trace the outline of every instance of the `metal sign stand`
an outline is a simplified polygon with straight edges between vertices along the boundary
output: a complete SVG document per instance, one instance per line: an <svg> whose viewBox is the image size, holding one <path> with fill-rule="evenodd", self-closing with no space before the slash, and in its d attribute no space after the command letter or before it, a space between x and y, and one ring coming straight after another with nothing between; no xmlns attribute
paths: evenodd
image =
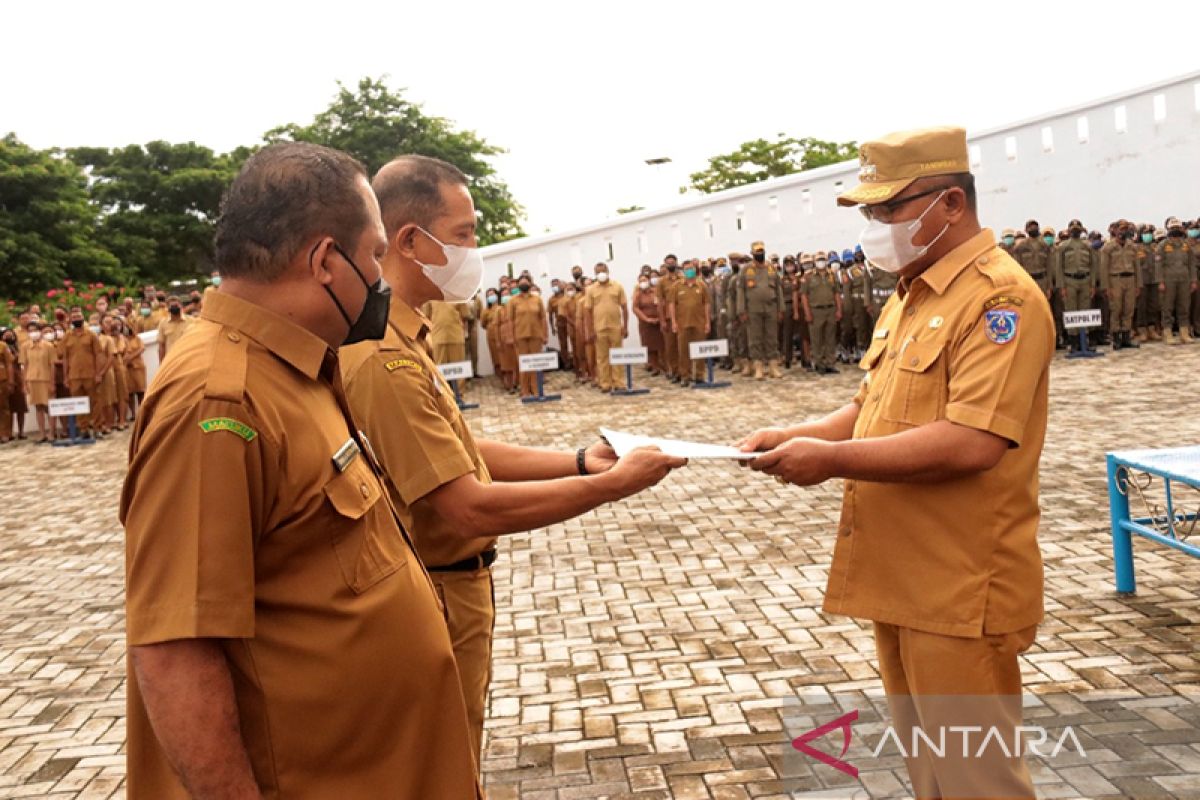
<svg viewBox="0 0 1200 800"><path fill-rule="evenodd" d="M707 376L707 380L702 382L697 381L692 384L692 389L714 389L732 386L730 381L716 381L714 378L714 358L711 357L706 359Z"/></svg>
<svg viewBox="0 0 1200 800"><path fill-rule="evenodd" d="M51 400L49 404L50 417L67 417L69 439L56 439L51 444L56 447L65 447L81 445L92 445L96 443L95 438L81 438L78 433L77 418L78 413L87 414L91 412L89 398L64 398Z"/></svg>
<svg viewBox="0 0 1200 800"><path fill-rule="evenodd" d="M456 404L459 410L468 410L478 408L479 403L468 403L464 401L461 391L461 381L475 376L470 361L462 361L460 362L452 362L438 365L439 371L443 377L451 386L453 390Z"/></svg>
<svg viewBox="0 0 1200 800"><path fill-rule="evenodd" d="M728 356L728 339L692 342L689 347L689 354L693 360L699 358L704 358L706 362L707 381L696 381L692 383L692 389L712 389L723 388L731 386L731 382L725 381L716 381L714 375L714 362L716 358ZM692 369L689 364L688 369Z"/></svg>
<svg viewBox="0 0 1200 800"><path fill-rule="evenodd" d="M525 404L550 402L560 400L562 394L545 394L544 389L544 372L541 370L537 370L537 385L538 395L531 397L527 397L521 398L521 402Z"/></svg>
<svg viewBox="0 0 1200 800"><path fill-rule="evenodd" d="M561 394L546 394L544 388L544 371L548 369L557 369L558 363L558 356L553 353L519 355L519 373L536 372L537 376L537 396L520 398L523 404L543 403L561 400Z"/></svg>
<svg viewBox="0 0 1200 800"><path fill-rule="evenodd" d="M1089 329L1101 326L1100 310L1086 310L1075 312L1064 312L1064 327L1068 329L1077 329L1079 338L1079 348L1075 351L1067 354L1066 358L1071 359L1103 357L1105 353L1093 350L1089 347L1087 334Z"/></svg>
<svg viewBox="0 0 1200 800"><path fill-rule="evenodd" d="M479 408L479 404L465 402L462 396L460 388L460 381L457 379L451 381L456 403L459 410L469 410Z"/></svg>
<svg viewBox="0 0 1200 800"><path fill-rule="evenodd" d="M633 384L633 366L648 363L648 348L614 348L609 352L610 364L624 364L626 377L626 387L622 389L614 388L611 393L614 396L635 396L650 393L650 388L635 388Z"/></svg>

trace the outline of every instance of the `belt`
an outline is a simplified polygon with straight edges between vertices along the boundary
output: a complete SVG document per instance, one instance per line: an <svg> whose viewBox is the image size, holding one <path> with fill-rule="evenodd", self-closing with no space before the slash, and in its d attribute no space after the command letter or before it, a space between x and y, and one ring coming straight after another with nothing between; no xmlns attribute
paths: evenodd
<svg viewBox="0 0 1200 800"><path fill-rule="evenodd" d="M429 572L457 572L474 571L490 567L495 561L497 557L497 550L493 547L481 553L448 565L427 567Z"/></svg>
<svg viewBox="0 0 1200 800"><path fill-rule="evenodd" d="M813 305L809 307L814 310L833 308L836 306L832 304L830 305Z"/></svg>
<svg viewBox="0 0 1200 800"><path fill-rule="evenodd" d="M1030 277L1035 279L1039 279L1043 278L1048 274L1045 272L1038 273L1030 273Z"/></svg>
<svg viewBox="0 0 1200 800"><path fill-rule="evenodd" d="M1114 277L1133 277L1137 274L1133 272L1124 272L1120 273L1116 273Z"/></svg>
<svg viewBox="0 0 1200 800"><path fill-rule="evenodd" d="M1067 273L1066 277L1074 279L1087 279L1091 277L1090 273L1079 273L1075 274Z"/></svg>

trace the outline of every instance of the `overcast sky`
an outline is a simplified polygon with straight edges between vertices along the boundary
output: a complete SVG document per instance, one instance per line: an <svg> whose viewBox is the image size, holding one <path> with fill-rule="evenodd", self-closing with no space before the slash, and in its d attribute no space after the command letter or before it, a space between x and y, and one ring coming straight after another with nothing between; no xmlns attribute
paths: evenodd
<svg viewBox="0 0 1200 800"><path fill-rule="evenodd" d="M895 129L950 122L981 130L1200 69L1193 34L1168 47L1165 28L1197 19L1193 2L882 2L805 2L610 0L603 2L325 2L71 2L5 4L5 42L0 51L0 132L12 131L32 146L118 145L154 140L195 141L219 150L260 141L262 133L279 123L306 122L328 104L339 81L386 75L429 113L448 118L509 151L495 165L527 212L526 230L534 234L600 222L628 204L652 207L680 199L676 189L712 155L732 150L743 141L778 134L858 141ZM668 167L648 167L645 158L671 157Z"/></svg>

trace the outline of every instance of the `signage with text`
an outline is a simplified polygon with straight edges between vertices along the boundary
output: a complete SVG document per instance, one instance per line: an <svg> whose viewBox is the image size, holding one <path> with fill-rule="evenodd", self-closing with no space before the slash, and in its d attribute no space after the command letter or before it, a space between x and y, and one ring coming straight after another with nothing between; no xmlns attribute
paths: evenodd
<svg viewBox="0 0 1200 800"><path fill-rule="evenodd" d="M49 400L49 410L50 416L55 417L78 415L82 415L90 413L90 402L88 397L74 397Z"/></svg>
<svg viewBox="0 0 1200 800"><path fill-rule="evenodd" d="M1100 309L1088 309L1077 311L1068 311L1063 313L1064 328L1070 329L1101 327L1102 323L1102 315Z"/></svg>
<svg viewBox="0 0 1200 800"><path fill-rule="evenodd" d="M609 356L610 364L616 366L648 364L648 348L642 347L631 347L629 348L614 348L609 351Z"/></svg>
<svg viewBox="0 0 1200 800"><path fill-rule="evenodd" d="M523 354L519 356L519 371L523 373L528 372L537 372L558 370L558 354L553 352L530 354Z"/></svg>
<svg viewBox="0 0 1200 800"><path fill-rule="evenodd" d="M472 366L470 361L462 361L438 365L438 368L444 378L448 381L469 379L473 377L473 373Z"/></svg>
<svg viewBox="0 0 1200 800"><path fill-rule="evenodd" d="M691 359L702 359L724 357L728 355L728 340L723 339L719 340L711 340L692 342L689 349Z"/></svg>

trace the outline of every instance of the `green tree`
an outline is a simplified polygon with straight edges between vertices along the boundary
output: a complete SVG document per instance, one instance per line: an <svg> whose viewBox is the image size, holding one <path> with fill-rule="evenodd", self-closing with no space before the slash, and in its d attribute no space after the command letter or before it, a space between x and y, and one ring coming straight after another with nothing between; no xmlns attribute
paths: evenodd
<svg viewBox="0 0 1200 800"><path fill-rule="evenodd" d="M420 154L438 158L454 164L468 176L472 195L479 215L479 240L485 245L524 235L520 225L523 211L488 160L505 151L488 143L473 131L456 130L449 120L425 115L420 106L404 99L402 90L390 90L383 78L362 78L354 91L339 82L339 91L328 108L317 114L309 125L288 124L269 130L264 137L270 142L284 140L316 143L348 152L363 162L372 174L399 154Z"/></svg>
<svg viewBox="0 0 1200 800"><path fill-rule="evenodd" d="M681 193L692 190L707 194L848 160L857 157L858 145L854 141L839 143L807 137L798 139L779 134L774 141L759 138L742 144L735 151L710 158L706 169L693 173L689 176L690 186L680 188Z"/></svg>
<svg viewBox="0 0 1200 800"><path fill-rule="evenodd" d="M207 274L211 270L213 233L223 192L250 151L242 149L223 156L193 142L175 143L155 141L140 146L136 144L114 149L87 147L70 150L71 158L90 169L92 199L102 212L98 238L128 268L144 280L159 282Z"/></svg>
<svg viewBox="0 0 1200 800"><path fill-rule="evenodd" d="M640 211L645 209L645 207L640 205L630 205L632 206L622 207L617 209L616 212L619 215L623 215Z"/></svg>
<svg viewBox="0 0 1200 800"><path fill-rule="evenodd" d="M21 142L12 132L0 140L0 297L21 301L68 278L77 282L122 282L132 276L96 239L97 212L88 201L86 176L78 166L59 152L34 150Z"/></svg>

